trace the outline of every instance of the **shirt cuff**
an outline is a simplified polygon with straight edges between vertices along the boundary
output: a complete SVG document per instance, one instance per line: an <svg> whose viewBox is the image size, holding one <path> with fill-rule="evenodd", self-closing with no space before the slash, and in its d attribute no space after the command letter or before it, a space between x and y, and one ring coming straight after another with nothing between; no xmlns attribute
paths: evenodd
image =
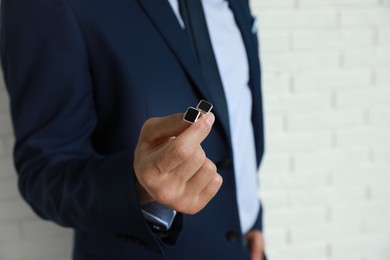
<svg viewBox="0 0 390 260"><path fill-rule="evenodd" d="M176 215L176 211L169 208L157 202L150 202L141 206L141 210L143 215L146 220L156 225L160 228L165 231L169 230L172 225L174 219Z"/></svg>

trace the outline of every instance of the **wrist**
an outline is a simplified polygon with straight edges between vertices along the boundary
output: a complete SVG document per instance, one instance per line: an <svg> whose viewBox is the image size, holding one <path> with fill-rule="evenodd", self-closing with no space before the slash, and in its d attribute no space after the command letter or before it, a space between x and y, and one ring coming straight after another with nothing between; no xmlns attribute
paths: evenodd
<svg viewBox="0 0 390 260"><path fill-rule="evenodd" d="M136 190L138 197L138 198L140 205L142 205L155 201L149 194L145 189L140 183L136 177Z"/></svg>

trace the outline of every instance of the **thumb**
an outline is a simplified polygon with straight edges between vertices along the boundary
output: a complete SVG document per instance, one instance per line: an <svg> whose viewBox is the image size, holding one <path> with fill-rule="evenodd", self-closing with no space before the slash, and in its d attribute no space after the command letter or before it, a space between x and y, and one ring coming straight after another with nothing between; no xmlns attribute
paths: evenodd
<svg viewBox="0 0 390 260"><path fill-rule="evenodd" d="M156 117L148 119L143 125L141 130L140 137L140 142L153 143L159 140L177 136L181 134L185 130L189 127L189 124L183 121L183 113L179 113L171 115L164 117Z"/></svg>
<svg viewBox="0 0 390 260"><path fill-rule="evenodd" d="M183 114L176 114L164 117L148 119L144 124L140 135L139 142L155 147L160 145L170 139L174 138L174 142L172 142L172 149L176 149L178 147L186 147L186 151L191 151L200 145L200 144L207 136L210 132L215 119L213 113L208 113L207 115L202 115L196 123L191 125L187 123L183 120Z"/></svg>

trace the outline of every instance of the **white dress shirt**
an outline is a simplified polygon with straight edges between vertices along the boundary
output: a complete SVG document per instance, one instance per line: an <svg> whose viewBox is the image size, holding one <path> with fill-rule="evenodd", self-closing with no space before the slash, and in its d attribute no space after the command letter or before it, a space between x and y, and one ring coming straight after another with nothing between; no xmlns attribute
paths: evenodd
<svg viewBox="0 0 390 260"><path fill-rule="evenodd" d="M249 79L249 69L247 55L241 33L235 21L234 15L225 0L202 0L203 6L213 48L224 88L228 109L233 149L233 157L237 194L237 199L241 228L241 232L246 233L253 225L256 220L260 205L257 196L257 170L256 155L252 122L251 123L252 105L252 98L250 89L248 85ZM179 12L178 0L168 0L182 27L185 27ZM173 214L167 218L159 219L160 223L165 225L171 222Z"/></svg>

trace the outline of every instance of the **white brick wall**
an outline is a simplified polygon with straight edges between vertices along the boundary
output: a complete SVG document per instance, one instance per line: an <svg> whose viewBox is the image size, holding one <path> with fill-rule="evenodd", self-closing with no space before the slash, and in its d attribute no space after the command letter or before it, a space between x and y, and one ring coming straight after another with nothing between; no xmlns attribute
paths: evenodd
<svg viewBox="0 0 390 260"><path fill-rule="evenodd" d="M388 201L390 194L390 8L390 0L252 0L252 6L260 21L259 33L264 80L264 102L266 133L266 154L261 170L261 194L265 208L265 230L268 254L272 260L390 260L390 207Z"/></svg>
<svg viewBox="0 0 390 260"><path fill-rule="evenodd" d="M390 260L390 208L388 200L390 194L390 77L390 0L252 0L253 10L260 20L261 57L264 73L264 101L267 151L261 170L261 194L265 207L265 218L267 249L271 260ZM3 87L0 83L0 260L70 260L72 235L71 231L38 219L20 198L16 188L16 179L11 160L13 138L9 119L8 99Z"/></svg>

